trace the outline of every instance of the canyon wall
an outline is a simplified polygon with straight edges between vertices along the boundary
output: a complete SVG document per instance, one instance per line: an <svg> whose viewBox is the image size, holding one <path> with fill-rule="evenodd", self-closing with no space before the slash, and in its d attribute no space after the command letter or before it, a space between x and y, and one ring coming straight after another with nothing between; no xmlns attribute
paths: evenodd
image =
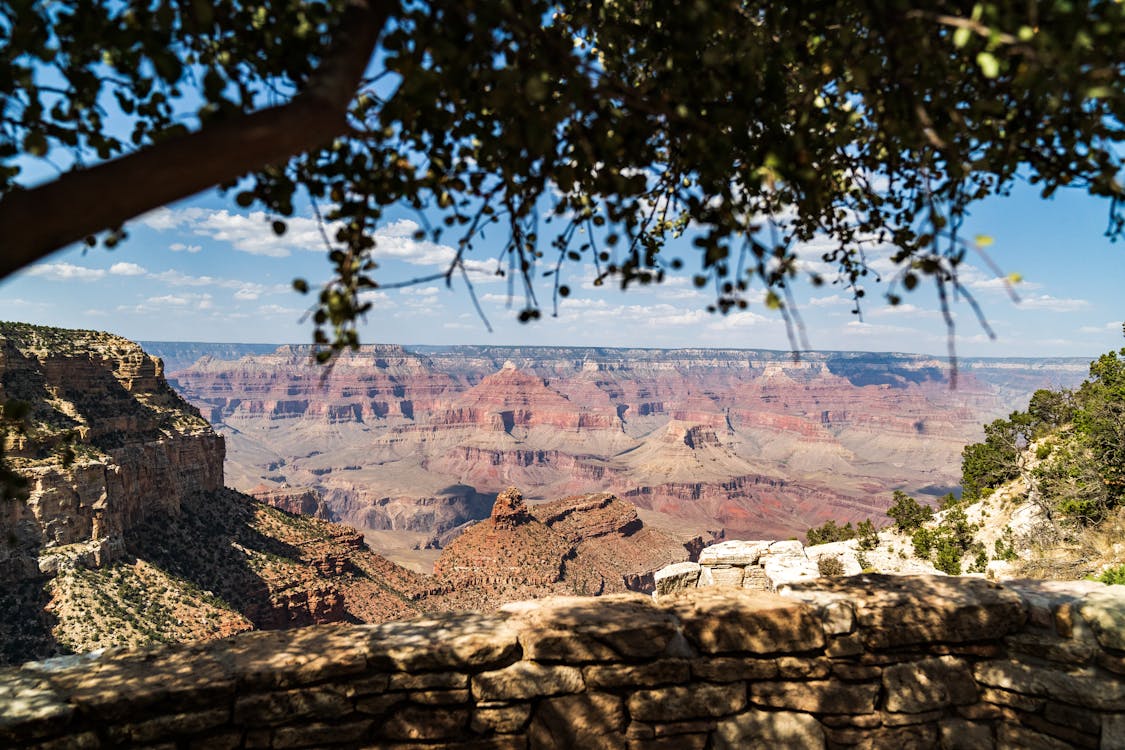
<svg viewBox="0 0 1125 750"><path fill-rule="evenodd" d="M776 594L713 586L654 599L630 594L594 599L565 598L513 604L494 614L449 614L383 624L246 634L219 642L63 658L0 671L0 743L14 748L170 746L220 748L424 747L471 748L817 748L874 747L1011 748L1125 748L1125 589L1101 584L1021 582L1000 586L977 578L859 576L794 585Z"/></svg>
<svg viewBox="0 0 1125 750"><path fill-rule="evenodd" d="M172 374L173 385L228 437L227 480L238 489L313 489L323 497L331 518L369 529L391 529L427 539L486 515L497 492L512 484L521 487L532 503L569 495L610 492L697 533L778 538L799 534L829 518L854 521L882 515L895 488L934 498L958 486L962 445L980 438L982 423L1022 406L1035 388L1077 383L1089 368L1086 360L962 360L957 390L950 390L945 361L921 355L807 352L796 362L789 353L754 350L664 350L528 347L410 347L371 345L342 357L330 372L311 364L309 347L288 346L231 360L222 345L211 355Z"/></svg>
<svg viewBox="0 0 1125 750"><path fill-rule="evenodd" d="M30 578L76 562L99 566L123 555L127 533L147 520L175 518L186 498L223 487L224 442L194 408L183 400L164 381L161 362L127 339L99 332L71 331L7 323L0 325L0 403L23 405L27 417L6 427L4 452L9 465L29 481L27 502L8 502L0 512L0 533L7 543L0 546L0 580L15 581Z"/></svg>

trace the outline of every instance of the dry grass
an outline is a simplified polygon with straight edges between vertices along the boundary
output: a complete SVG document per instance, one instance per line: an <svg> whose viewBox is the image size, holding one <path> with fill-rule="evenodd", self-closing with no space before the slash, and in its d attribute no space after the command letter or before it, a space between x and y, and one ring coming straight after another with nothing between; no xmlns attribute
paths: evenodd
<svg viewBox="0 0 1125 750"><path fill-rule="evenodd" d="M1032 552L1030 557L1018 566L1018 575L1030 577L1057 580L1074 580L1098 574L1108 567L1114 567L1125 563L1125 508L1117 508L1098 526L1061 526L1057 524L1043 524L1025 537Z"/></svg>

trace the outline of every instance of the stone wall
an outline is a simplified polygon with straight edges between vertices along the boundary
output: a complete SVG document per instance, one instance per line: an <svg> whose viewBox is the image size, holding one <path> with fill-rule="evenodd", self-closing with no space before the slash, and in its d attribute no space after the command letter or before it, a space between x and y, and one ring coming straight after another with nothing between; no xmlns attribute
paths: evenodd
<svg viewBox="0 0 1125 750"><path fill-rule="evenodd" d="M87 747L128 746L200 748L400 747L505 748L546 747L728 748L767 747L1125 748L1125 587L1029 582L1001 586L980 579L868 575L788 584L781 594L715 586L653 598L631 595L522 602L494 614L454 614L369 626L336 626L247 634L220 642L58 659L0 671L0 747Z"/></svg>

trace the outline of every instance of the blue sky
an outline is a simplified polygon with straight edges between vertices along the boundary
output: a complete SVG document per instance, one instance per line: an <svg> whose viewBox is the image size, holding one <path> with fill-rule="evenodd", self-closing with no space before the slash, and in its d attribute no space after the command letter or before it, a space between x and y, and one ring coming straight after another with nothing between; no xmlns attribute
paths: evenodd
<svg viewBox="0 0 1125 750"><path fill-rule="evenodd" d="M275 237L265 217L239 208L216 193L206 193L128 224L129 239L115 250L68 248L0 284L0 319L107 330L135 339L243 342L308 342L312 324L300 321L311 299L291 291L294 276L323 281L330 270L314 223L308 214L294 218L285 237ZM1107 205L1076 191L1063 191L1047 202L1028 187L1018 186L1010 198L996 198L977 206L965 229L995 238L989 254L1005 273L1021 274L1016 305L984 263L973 257L963 276L999 336L995 342L986 337L966 305L956 307L958 353L967 356L1090 356L1122 345L1122 289L1125 285L1125 247L1103 237ZM684 250L685 272L658 288L620 290L591 286L592 269L573 266L566 281L574 291L556 317L523 326L515 318L523 300L517 296L509 310L506 283L485 271L476 275L476 290L494 330L488 333L459 280L450 291L440 282L372 294L374 308L360 331L365 342L454 344L789 348L782 320L759 303L743 314L723 316L705 312L710 296L691 287L690 272L697 266L691 250ZM812 348L945 354L945 331L932 285L922 283L897 309L886 306L879 285L869 285L862 323L851 314L847 292L839 287L802 285L795 291ZM451 248L411 239L415 227L409 213L391 213L377 235L381 281L405 279L440 271L453 253ZM475 254L481 269L492 269L498 245L484 244ZM876 269L888 270L887 249L873 254ZM549 297L549 278L539 291Z"/></svg>

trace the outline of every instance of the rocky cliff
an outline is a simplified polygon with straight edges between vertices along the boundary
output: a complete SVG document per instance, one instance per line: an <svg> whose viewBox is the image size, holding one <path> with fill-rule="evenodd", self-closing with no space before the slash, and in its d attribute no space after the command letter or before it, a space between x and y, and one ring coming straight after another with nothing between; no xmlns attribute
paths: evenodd
<svg viewBox="0 0 1125 750"><path fill-rule="evenodd" d="M646 526L635 507L608 494L573 497L530 508L514 490L495 500L464 485L422 487L412 495L379 497L332 484L331 471L322 471L323 489L265 484L252 488L256 499L223 487L223 439L164 382L161 362L127 340L107 334L6 324L0 326L0 392L7 416L27 415L20 425L10 424L4 450L10 466L30 480L27 501L5 500L0 518L4 583L0 591L0 661L18 661L57 653L224 637L242 631L345 622L383 622L428 611L473 606L492 608L516 598L562 593L598 593L651 588L653 570L688 557L704 543ZM425 527L439 531L456 527L462 502L474 515L485 502L493 515L449 542L434 578L411 572L372 552L356 529L328 522L328 518L359 517L369 526L396 529L424 519ZM362 397L397 398L393 379L418 370L399 349L373 347L351 378L368 383ZM555 396L558 411L515 417L512 429L535 428L546 413L553 427L579 433L604 426L572 419L563 396ZM299 432L309 413L295 419L272 398L236 405L233 398L223 409L241 410ZM371 416L370 404L342 411L324 401L311 410L317 420L338 426L355 426ZM462 394L465 414L497 397L496 386L484 381ZM546 381L502 371L496 381L517 377L528 386L529 402L540 400ZM341 386L329 398L357 398L353 386ZM273 356L291 364L300 354L282 350ZM268 471L290 471L286 461L279 461ZM475 431L472 421L450 431ZM361 422L336 419L349 412Z"/></svg>
<svg viewBox="0 0 1125 750"><path fill-rule="evenodd" d="M419 577L370 552L357 531L269 507L223 487L224 439L164 381L162 363L128 340L110 334L0 323L0 402L6 405L4 456L9 466L27 480L27 497L4 499L0 518L0 660L21 660L63 651L220 637L251 628L278 628L333 622L376 622L416 613L428 586ZM315 493L265 490L265 499L286 509L329 515Z"/></svg>
<svg viewBox="0 0 1125 750"><path fill-rule="evenodd" d="M495 494L512 484L522 487L530 502L605 491L701 527L741 536L790 537L830 518L854 521L883 514L893 488L935 497L957 486L961 446L979 438L981 423L1011 410L1012 398L1041 386L1077 383L1087 365L1081 361L965 360L957 390L950 390L944 362L927 356L806 352L798 363L787 353L750 350L630 350L529 347L424 347L370 346L346 357L328 374L310 363L308 348L288 347L235 360L207 358L174 374L174 385L228 436L228 478L235 487L316 488L334 517L365 528L407 530L425 539L487 515Z"/></svg>
<svg viewBox="0 0 1125 750"><path fill-rule="evenodd" d="M30 496L25 504L12 504L0 519L9 544L0 549L0 579L13 580L34 576L41 566L48 573L74 559L101 565L123 555L126 534L150 518L175 518L186 498L223 487L224 444L195 408L183 401L164 381L162 363L125 338L91 331L71 331L8 323L0 324L0 401L24 403L30 408L22 430L8 429L4 451L11 465L29 481Z"/></svg>

